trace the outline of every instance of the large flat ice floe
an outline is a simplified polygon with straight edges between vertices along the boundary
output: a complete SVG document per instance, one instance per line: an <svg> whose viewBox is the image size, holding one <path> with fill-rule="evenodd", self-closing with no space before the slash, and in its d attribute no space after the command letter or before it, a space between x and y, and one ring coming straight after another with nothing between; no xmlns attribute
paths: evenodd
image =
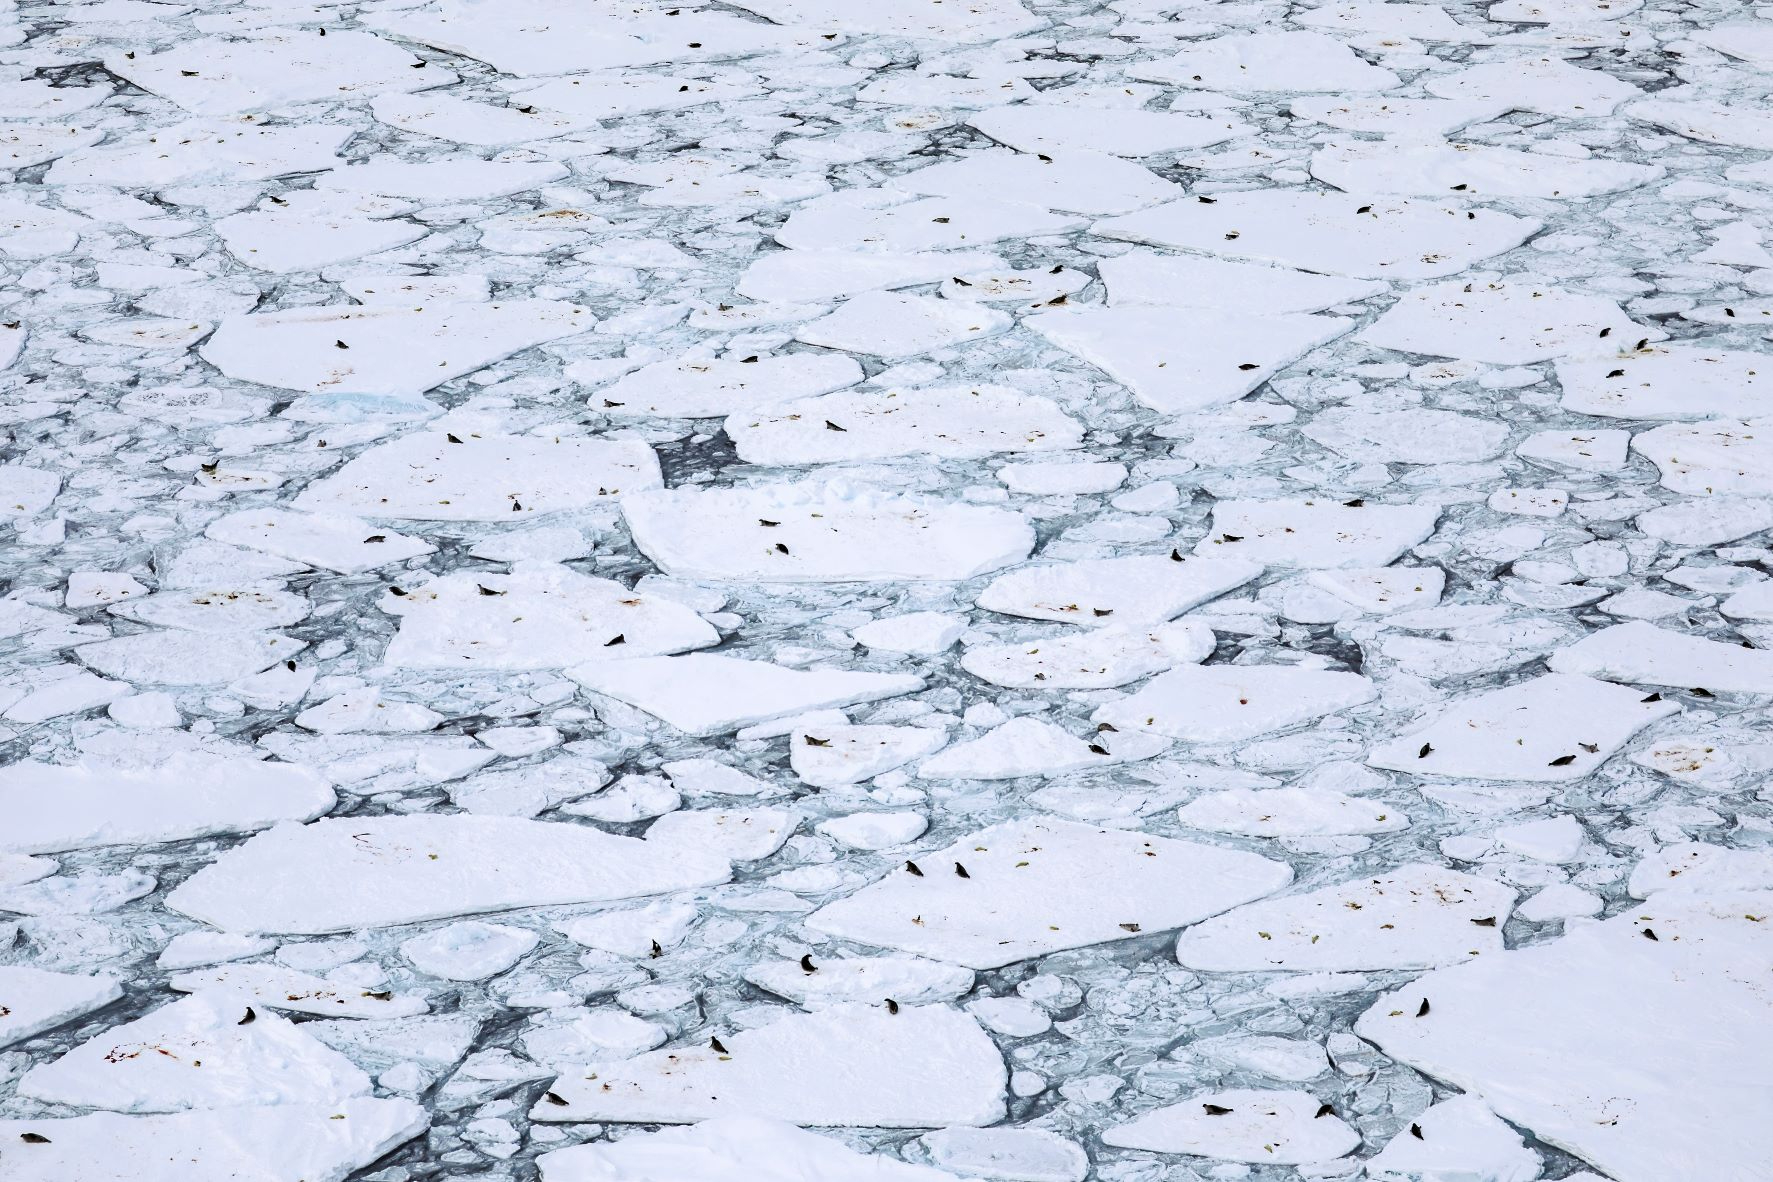
<svg viewBox="0 0 1773 1182"><path fill-rule="evenodd" d="M725 430L743 459L749 463L799 465L888 458L909 455L932 455L953 458L978 458L1008 452L1040 452L1070 449L1081 443L1082 429L1051 400L1001 386L985 385L973 387L932 387L874 392L845 392L781 403L761 412L742 412L726 419Z"/></svg>
<svg viewBox="0 0 1773 1182"><path fill-rule="evenodd" d="M582 509L622 494L661 486L657 456L642 443L574 436L456 435L452 432L418 432L368 449L331 474L309 485L295 501L296 507L313 511L350 513L376 519L517 522L538 514Z"/></svg>
<svg viewBox="0 0 1773 1182"><path fill-rule="evenodd" d="M1377 695L1372 681L1355 673L1290 666L1247 666L1213 665L1175 668L1156 677L1125 698L1102 706L1092 716L1092 721L1123 730L1145 730L1196 743L1227 743L1252 738L1367 703Z"/></svg>
<svg viewBox="0 0 1773 1182"><path fill-rule="evenodd" d="M1425 727L1374 746L1367 760L1372 766L1425 776L1532 782L1555 782L1581 779L1597 769L1644 727L1677 711L1675 703L1576 673L1558 672L1460 700Z"/></svg>
<svg viewBox="0 0 1773 1182"><path fill-rule="evenodd" d="M787 1014L760 1028L708 1039L698 1045L663 1049L561 1075L531 1113L536 1120L577 1122L600 1120L676 1124L721 1117L766 1117L802 1125L920 1128L993 1124L1004 1115L1006 1071L999 1051L973 1017L947 1006L899 1006L895 1009L880 1005L854 1005L805 1014Z"/></svg>
<svg viewBox="0 0 1773 1182"><path fill-rule="evenodd" d="M1237 1089L1197 1096L1178 1104L1154 1110L1128 1123L1109 1128L1102 1134L1106 1145L1189 1155L1227 1161L1278 1165L1326 1162L1344 1156L1360 1144L1359 1134L1335 1114L1323 1112L1320 1100L1310 1093Z"/></svg>
<svg viewBox="0 0 1773 1182"><path fill-rule="evenodd" d="M168 907L228 931L315 934L543 905L624 899L723 882L730 872L726 860L690 850L667 850L635 839L615 837L588 826L500 817L417 815L319 821L305 826L285 823L228 852L176 889L168 899Z"/></svg>
<svg viewBox="0 0 1773 1182"><path fill-rule="evenodd" d="M1258 578L1264 567L1241 557L1191 558L1173 550L1169 555L1134 556L1063 563L1035 563L998 576L980 592L977 606L1008 615L1101 627L1155 623L1168 620Z"/></svg>
<svg viewBox="0 0 1773 1182"><path fill-rule="evenodd" d="M19 1182L92 1182L125 1177L145 1182L190 1182L194 1179L233 1179L242 1182L339 1182L425 1130L429 1122L425 1109L409 1099L350 1098L334 1104L297 1103L132 1116L103 1112L64 1118L0 1120L0 1140L6 1144L6 1176Z"/></svg>
<svg viewBox="0 0 1773 1182"><path fill-rule="evenodd" d="M186 752L147 766L108 764L92 760L70 765L21 762L0 769L0 809L8 818L0 839L0 852L47 853L103 846L146 844L258 830L282 821L309 821L332 809L336 794L323 778L305 767L244 756L228 757Z"/></svg>
<svg viewBox="0 0 1773 1182"><path fill-rule="evenodd" d="M771 582L847 582L880 579L961 580L1021 561L1033 549L1033 531L1020 515L1010 510L856 489L836 484L813 483L715 491L676 489L625 496L621 505L637 545L668 573L693 578Z"/></svg>
<svg viewBox="0 0 1773 1182"><path fill-rule="evenodd" d="M248 1106L337 1102L370 1094L370 1078L345 1057L273 1013L254 1011L251 1021L243 1021L250 1007L240 995L220 991L195 995L164 1006L77 1045L56 1060L33 1068L18 1082L18 1094L49 1103L130 1113L163 1113Z"/></svg>
<svg viewBox="0 0 1773 1182"><path fill-rule="evenodd" d="M1187 967L1211 971L1342 971L1425 968L1502 952L1502 929L1515 900L1515 891L1497 882L1425 864L1417 864L1313 891L1248 904L1183 931L1177 947L1178 959Z"/></svg>
<svg viewBox="0 0 1773 1182"><path fill-rule="evenodd" d="M57 973L25 966L0 966L0 1048L5 1048L107 1005L124 995L121 984L115 978Z"/></svg>
<svg viewBox="0 0 1773 1182"><path fill-rule="evenodd" d="M754 724L911 693L923 687L922 679L913 675L829 669L798 669L718 654L690 654L674 657L639 658L581 666L568 673L587 689L649 712L681 731L696 735L722 734Z"/></svg>
<svg viewBox="0 0 1773 1182"><path fill-rule="evenodd" d="M939 851L916 855L880 881L815 913L807 922L814 929L861 943L893 948L978 969L994 968L1052 952L1177 928L1280 889L1292 878L1287 866L1249 853L1054 820L1027 820L990 827Z"/></svg>
<svg viewBox="0 0 1773 1182"><path fill-rule="evenodd" d="M718 644L719 633L689 607L552 563L518 562L509 575L460 573L383 599L383 609L399 616L401 628L383 655L385 664L410 668L471 669L556 669L600 660L665 655Z"/></svg>
<svg viewBox="0 0 1773 1182"><path fill-rule="evenodd" d="M1094 231L1106 237L1294 267L1304 270L1365 279L1422 279L1449 276L1520 244L1540 228L1541 222L1484 209L1467 210L1403 198L1370 199L1337 193L1255 190L1218 196L1209 203L1184 200L1097 222Z"/></svg>
<svg viewBox="0 0 1773 1182"><path fill-rule="evenodd" d="M1762 1054L1769 1029L1769 1002L1760 984L1773 960L1767 917L1773 894L1763 892L1707 895L1672 890L1601 923L1578 925L1561 939L1432 973L1378 1000L1355 1028L1390 1055L1482 1098L1500 1115L1624 1182L1660 1182L1753 1176L1743 1166L1773 1153L1773 1130L1762 1118L1769 1100L1767 1086L1742 1071Z"/></svg>
<svg viewBox="0 0 1773 1182"><path fill-rule="evenodd" d="M205 359L231 377L292 391L338 395L415 395L534 345L588 330L596 321L587 308L562 302L519 301L508 303L320 307L226 319L202 349Z"/></svg>

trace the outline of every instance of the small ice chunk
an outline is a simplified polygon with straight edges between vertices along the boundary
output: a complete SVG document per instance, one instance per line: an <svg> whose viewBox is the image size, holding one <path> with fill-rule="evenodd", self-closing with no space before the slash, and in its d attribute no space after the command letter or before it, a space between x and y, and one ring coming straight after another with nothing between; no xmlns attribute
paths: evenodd
<svg viewBox="0 0 1773 1182"><path fill-rule="evenodd" d="M1606 627L1551 655L1546 663L1553 671L1641 685L1703 688L1716 693L1773 694L1773 653L1665 630L1646 622L1636 621Z"/></svg>
<svg viewBox="0 0 1773 1182"><path fill-rule="evenodd" d="M813 397L856 384L865 377L861 366L848 355L807 352L728 359L694 357L645 365L591 394L589 405L612 418L708 418L742 414L793 399ZM584 381L588 376L578 366L568 366L567 377Z"/></svg>
<svg viewBox="0 0 1773 1182"><path fill-rule="evenodd" d="M874 850L897 847L914 840L928 829L928 821L922 814L910 812L878 812L853 814L824 821L817 826L817 831L851 849Z"/></svg>
<svg viewBox="0 0 1773 1182"><path fill-rule="evenodd" d="M1554 883L1544 887L1520 904L1516 911L1517 917L1536 923L1573 918L1588 918L1599 914L1604 906L1602 900L1594 893L1566 883Z"/></svg>
<svg viewBox="0 0 1773 1182"><path fill-rule="evenodd" d="M1647 899L1662 891L1680 889L1709 894L1721 894L1749 890L1773 890L1773 851L1744 849L1690 842L1683 842L1665 847L1642 858L1633 869L1627 889L1634 898Z"/></svg>
<svg viewBox="0 0 1773 1182"><path fill-rule="evenodd" d="M1178 1050L1201 1056L1234 1070L1246 1071L1289 1082L1305 1082L1323 1075L1331 1067L1324 1049L1320 1044L1309 1040L1259 1035L1228 1034L1189 1042Z"/></svg>
<svg viewBox="0 0 1773 1182"><path fill-rule="evenodd" d="M1603 335L1616 337L1621 343L1664 339L1666 332L1631 322L1613 301L1602 297L1564 291L1552 284L1516 279L1487 283L1452 282L1417 289L1405 295L1360 335L1362 340L1372 345L1414 353L1506 365L1524 365L1600 350Z"/></svg>
<svg viewBox="0 0 1773 1182"><path fill-rule="evenodd" d="M794 334L796 340L815 346L894 359L911 357L1005 332L1015 323L1010 315L978 304L962 303L896 292L872 291L855 295L829 315L802 325Z"/></svg>
<svg viewBox="0 0 1773 1182"><path fill-rule="evenodd" d="M507 970L537 945L540 936L529 929L466 919L409 939L399 945L401 954L420 971L429 975L457 981L484 980Z"/></svg>
<svg viewBox="0 0 1773 1182"><path fill-rule="evenodd" d="M1084 1182L1091 1164L1087 1153L1076 1143L1044 1129L1025 1127L1001 1127L992 1129L950 1128L928 1133L921 1139L936 1165L969 1178L1007 1182Z"/></svg>
<svg viewBox="0 0 1773 1182"><path fill-rule="evenodd" d="M869 648L884 651L926 655L944 652L954 644L966 630L968 623L967 617L961 614L934 612L915 612L897 616L882 617L855 629L851 634L857 642Z"/></svg>
<svg viewBox="0 0 1773 1182"><path fill-rule="evenodd" d="M434 552L434 547L425 541L369 524L360 518L339 515L294 513L278 509L261 509L232 514L210 524L204 535L216 541L250 548L343 574L357 574Z"/></svg>
<svg viewBox="0 0 1773 1182"><path fill-rule="evenodd" d="M862 726L810 724L797 722L790 736L790 762L796 776L807 783L826 788L855 784L890 771L938 750L948 740L944 731L938 728L877 725Z"/></svg>
<svg viewBox="0 0 1773 1182"><path fill-rule="evenodd" d="M1127 386L1141 403L1164 414L1179 414L1237 402L1311 350L1351 330L1355 322L1345 318L1292 314L1255 314L1211 308L1177 309L1123 304L1112 306L1045 311L1026 321L1037 332Z"/></svg>
<svg viewBox="0 0 1773 1182"><path fill-rule="evenodd" d="M272 950L274 943L264 938L198 930L181 933L169 941L156 960L156 967L170 972L253 957Z"/></svg>
<svg viewBox="0 0 1773 1182"><path fill-rule="evenodd" d="M1108 492L1118 487L1128 478L1126 465L1116 462L1030 461L1007 464L996 470L996 477L1013 491L1034 495L1075 495Z"/></svg>
<svg viewBox="0 0 1773 1182"><path fill-rule="evenodd" d="M1493 838L1501 848L1520 856L1547 863L1566 863L1576 859L1585 841L1585 832L1575 816L1565 815L1507 826L1496 831Z"/></svg>
<svg viewBox="0 0 1773 1182"><path fill-rule="evenodd" d="M309 821L334 807L335 793L321 777L305 767L244 757L192 752L181 752L142 765L114 765L91 757L70 766L21 761L0 769L0 807L8 821L0 831L0 852L41 853L117 845L137 845L254 831L285 820Z"/></svg>
<svg viewBox="0 0 1773 1182"><path fill-rule="evenodd" d="M659 818L646 832L647 841L677 845L714 853L731 861L746 862L767 858L781 848L799 824L799 816L787 809L755 808L751 809L705 809L676 811Z"/></svg>
<svg viewBox="0 0 1773 1182"><path fill-rule="evenodd" d="M1138 64L1128 72L1137 79L1237 95L1283 95L1315 92L1345 94L1391 90L1401 83L1396 73L1363 61L1345 42L1316 31L1276 31L1228 34L1193 42L1172 58Z"/></svg>
<svg viewBox="0 0 1773 1182"><path fill-rule="evenodd" d="M309 394L413 396L541 343L590 330L596 319L582 306L543 299L488 303L319 306L227 317L200 350L201 356L231 378Z"/></svg>
<svg viewBox="0 0 1773 1182"><path fill-rule="evenodd" d="M1471 210L1410 198L1371 199L1338 193L1272 188L1218 194L1210 204L1188 199L1097 222L1092 231L1100 236L1362 279L1428 279L1456 275L1482 260L1516 247L1541 228L1541 222L1486 210Z"/></svg>
<svg viewBox="0 0 1773 1182"><path fill-rule="evenodd" d="M724 428L744 462L767 465L800 465L890 458L912 455L972 460L1004 452L1044 452L1078 447L1083 428L1048 398L1026 394L1007 386L983 384L975 386L939 386L864 392L846 391L781 403L760 411L748 411L728 417Z"/></svg>

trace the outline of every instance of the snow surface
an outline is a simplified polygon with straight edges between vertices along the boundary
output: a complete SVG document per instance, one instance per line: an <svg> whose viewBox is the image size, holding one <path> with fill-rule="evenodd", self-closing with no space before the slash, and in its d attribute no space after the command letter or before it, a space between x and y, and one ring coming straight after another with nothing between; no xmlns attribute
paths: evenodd
<svg viewBox="0 0 1773 1182"><path fill-rule="evenodd" d="M1761 1181L1770 1153L1765 928L1772 909L1773 433L1772 24L1753 6L1664 0L682 0L45 0L0 6L0 1175L32 1182L836 1182Z"/></svg>

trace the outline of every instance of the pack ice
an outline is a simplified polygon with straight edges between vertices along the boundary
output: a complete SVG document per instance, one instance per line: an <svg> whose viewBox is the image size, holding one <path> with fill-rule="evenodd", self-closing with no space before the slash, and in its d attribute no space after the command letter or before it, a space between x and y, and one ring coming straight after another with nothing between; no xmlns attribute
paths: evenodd
<svg viewBox="0 0 1773 1182"><path fill-rule="evenodd" d="M811 1182L1155 1182L1369 1178L1377 1182L1765 1182L1773 1101L1765 1085L1773 690L1773 160L1773 25L1752 5L1655 0L1041 0L413 0L229 5L218 0L0 2L0 1145L0 1182Z"/></svg>

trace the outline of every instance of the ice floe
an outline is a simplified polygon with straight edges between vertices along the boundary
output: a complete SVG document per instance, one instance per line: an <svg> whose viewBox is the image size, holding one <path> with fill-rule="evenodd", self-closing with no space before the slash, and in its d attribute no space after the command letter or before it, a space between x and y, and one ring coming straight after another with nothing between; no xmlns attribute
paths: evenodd
<svg viewBox="0 0 1773 1182"><path fill-rule="evenodd" d="M730 871L726 860L700 851L663 848L580 825L488 816L412 815L280 825L231 850L178 887L167 899L170 908L228 931L317 934L541 905L624 899L723 882Z"/></svg>
<svg viewBox="0 0 1773 1182"><path fill-rule="evenodd" d="M806 923L813 928L848 940L896 949L977 969L990 969L1048 953L1177 928L1278 890L1292 878L1287 866L1248 853L1053 820L1034 819L993 826L935 852L918 855L884 879L816 912Z"/></svg>

